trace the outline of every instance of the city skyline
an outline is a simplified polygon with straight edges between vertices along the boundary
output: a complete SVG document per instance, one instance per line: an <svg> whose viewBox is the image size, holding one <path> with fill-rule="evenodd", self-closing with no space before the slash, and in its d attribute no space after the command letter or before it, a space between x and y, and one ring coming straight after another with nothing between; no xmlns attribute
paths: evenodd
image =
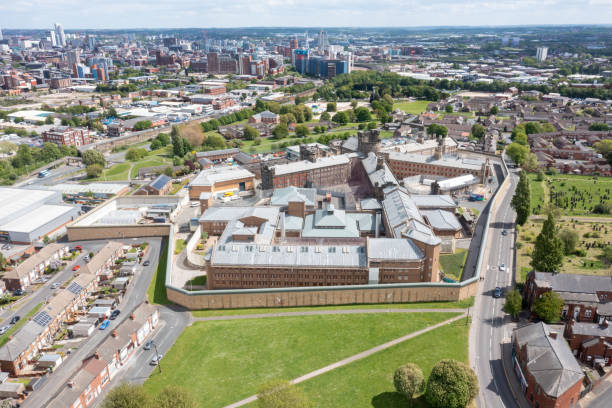
<svg viewBox="0 0 612 408"><path fill-rule="evenodd" d="M404 1L392 0L375 1L357 0L315 0L305 3L293 1L265 0L254 2L235 0L228 4L206 0L202 1L184 0L179 7L171 0L156 0L148 3L139 0L121 1L113 0L83 4L77 0L38 0L29 2L17 1L0 5L0 26L7 29L44 29L58 21L67 29L174 28L217 27L221 28L234 27L415 27L448 26L484 26L580 24L609 24L608 16L612 14L612 0L582 0L569 3L558 0L502 0L494 3L486 0L464 1L435 0L427 2L415 0ZM30 13L33 8L37 10L36 14Z"/></svg>

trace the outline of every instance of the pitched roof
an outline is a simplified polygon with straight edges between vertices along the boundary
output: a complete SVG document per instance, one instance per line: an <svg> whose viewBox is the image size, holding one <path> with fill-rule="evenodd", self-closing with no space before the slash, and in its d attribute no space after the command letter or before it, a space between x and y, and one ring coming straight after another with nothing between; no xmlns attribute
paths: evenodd
<svg viewBox="0 0 612 408"><path fill-rule="evenodd" d="M598 291L612 291L612 277L608 276L583 275L575 274L556 274L545 272L539 272L535 271L535 276L538 286L545 286L547 285L557 292L568 292L595 293Z"/></svg>

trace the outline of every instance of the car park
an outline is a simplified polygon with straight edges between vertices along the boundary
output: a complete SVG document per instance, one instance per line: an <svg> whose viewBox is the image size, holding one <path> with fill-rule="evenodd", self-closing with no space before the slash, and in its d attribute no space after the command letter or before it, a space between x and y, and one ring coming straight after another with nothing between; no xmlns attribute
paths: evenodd
<svg viewBox="0 0 612 408"><path fill-rule="evenodd" d="M110 320L106 319L100 324L99 329L100 330L105 330L110 324Z"/></svg>
<svg viewBox="0 0 612 408"><path fill-rule="evenodd" d="M16 315L11 318L10 323L12 325L16 324L20 319L20 316L18 315Z"/></svg>
<svg viewBox="0 0 612 408"><path fill-rule="evenodd" d="M153 341L149 340L151 341L148 341L144 344L143 349L145 350L149 350L151 349L153 345Z"/></svg>
<svg viewBox="0 0 612 408"><path fill-rule="evenodd" d="M5 325L5 326L0 327L0 335L2 335L8 331L10 327Z"/></svg>
<svg viewBox="0 0 612 408"><path fill-rule="evenodd" d="M121 311L117 309L115 310L114 310L111 314L109 318L111 319L109 320L113 320L115 319L119 316L120 312Z"/></svg>
<svg viewBox="0 0 612 408"><path fill-rule="evenodd" d="M159 355L154 356L150 363L152 365L157 366L162 358L164 356L161 354L157 354Z"/></svg>
<svg viewBox="0 0 612 408"><path fill-rule="evenodd" d="M494 297L497 298L501 297L501 289L500 287L496 287L494 291Z"/></svg>

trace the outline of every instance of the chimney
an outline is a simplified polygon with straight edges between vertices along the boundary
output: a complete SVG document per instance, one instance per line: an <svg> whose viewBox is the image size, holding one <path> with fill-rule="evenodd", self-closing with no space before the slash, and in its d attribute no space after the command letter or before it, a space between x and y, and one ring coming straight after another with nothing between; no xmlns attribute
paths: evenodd
<svg viewBox="0 0 612 408"><path fill-rule="evenodd" d="M380 213L377 212L375 218L375 237L378 238L379 238L380 223L381 217Z"/></svg>
<svg viewBox="0 0 612 408"><path fill-rule="evenodd" d="M100 358L100 356L98 352L96 351L94 355L95 358L99 360Z"/></svg>
<svg viewBox="0 0 612 408"><path fill-rule="evenodd" d="M555 331L549 331L549 337L551 337L553 339L557 339L557 332Z"/></svg>
<svg viewBox="0 0 612 408"><path fill-rule="evenodd" d="M114 336L115 338L118 337L118 334L116 330L113 330L111 334L113 338Z"/></svg>
<svg viewBox="0 0 612 408"><path fill-rule="evenodd" d="M286 235L285 230L285 214L283 211L281 214L281 221L280 219L281 225L281 238L283 238L284 239ZM290 202L289 204L291 204Z"/></svg>
<svg viewBox="0 0 612 408"><path fill-rule="evenodd" d="M132 312L130 315L130 319L133 320L135 320L135 316Z"/></svg>
<svg viewBox="0 0 612 408"><path fill-rule="evenodd" d="M601 325L603 329L604 328L608 328L608 320L604 318Z"/></svg>

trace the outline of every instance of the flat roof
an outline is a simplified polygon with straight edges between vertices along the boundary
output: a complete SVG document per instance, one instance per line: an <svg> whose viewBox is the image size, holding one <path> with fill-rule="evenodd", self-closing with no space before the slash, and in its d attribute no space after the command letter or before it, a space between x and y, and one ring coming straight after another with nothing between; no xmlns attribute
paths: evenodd
<svg viewBox="0 0 612 408"><path fill-rule="evenodd" d="M75 194L91 192L95 194L117 194L129 186L129 184L109 183L97 183L81 184L61 183L46 187L50 190L58 191L64 194Z"/></svg>
<svg viewBox="0 0 612 408"><path fill-rule="evenodd" d="M305 171L344 164L348 164L350 161L348 155L339 155L337 156L323 157L313 162L308 161L306 160L276 165L272 166L276 175L290 174L296 172Z"/></svg>
<svg viewBox="0 0 612 408"><path fill-rule="evenodd" d="M58 198L57 192L44 189L25 189L5 187L0 187L0 220L7 218L14 218L14 214L16 214L23 210L23 209L39 202L42 203L53 198L55 194Z"/></svg>
<svg viewBox="0 0 612 408"><path fill-rule="evenodd" d="M202 170L194 180L189 184L192 186L213 186L217 183L227 181L248 178L253 178L256 176L249 171L239 166L226 166L220 167Z"/></svg>
<svg viewBox="0 0 612 408"><path fill-rule="evenodd" d="M76 210L76 207L65 205L42 205L36 209L36 211L25 214L8 222L8 223L0 225L0 230L7 231L29 233L44 225L53 221L58 218Z"/></svg>

